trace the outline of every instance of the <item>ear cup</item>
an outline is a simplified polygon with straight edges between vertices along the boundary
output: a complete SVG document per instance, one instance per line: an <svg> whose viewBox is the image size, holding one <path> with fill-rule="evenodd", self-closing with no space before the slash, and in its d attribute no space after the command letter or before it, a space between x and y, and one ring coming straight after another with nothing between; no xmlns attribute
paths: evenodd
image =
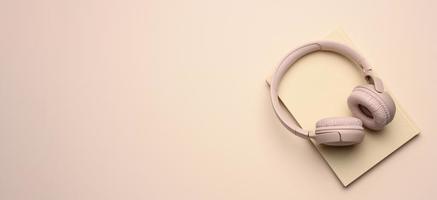
<svg viewBox="0 0 437 200"><path fill-rule="evenodd" d="M362 123L359 119L352 117L329 117L331 118L326 118L319 120L316 124L315 139L318 144L322 144L332 146L345 146L357 144L361 142L364 138L364 134L363 130Z"/></svg>
<svg viewBox="0 0 437 200"><path fill-rule="evenodd" d="M373 85L368 84L355 87L352 92L347 101L350 109L353 115L361 120L364 126L365 127L372 130L380 130L384 128L384 126L391 122L393 120L396 110L394 102L390 95L385 92L379 93L375 90Z"/></svg>

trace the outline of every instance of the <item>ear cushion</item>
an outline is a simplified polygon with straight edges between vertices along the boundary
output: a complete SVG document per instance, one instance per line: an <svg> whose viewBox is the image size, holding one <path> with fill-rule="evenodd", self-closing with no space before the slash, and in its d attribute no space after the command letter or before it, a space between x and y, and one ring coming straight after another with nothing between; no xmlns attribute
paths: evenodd
<svg viewBox="0 0 437 200"><path fill-rule="evenodd" d="M328 118L324 118L320 120L316 123L316 128L323 128L335 126L355 126L353 127L360 126L361 128L362 124L361 120L354 117L330 117Z"/></svg>
<svg viewBox="0 0 437 200"><path fill-rule="evenodd" d="M361 120L353 117L329 117L331 118L326 118L319 120L316 124L315 138L317 143L332 146L345 146L357 144L363 140L364 136L362 124Z"/></svg>
<svg viewBox="0 0 437 200"><path fill-rule="evenodd" d="M396 110L394 102L390 96L385 92L379 93L374 89L373 85L368 84L355 87L352 92L347 101L350 109L353 115L361 120L365 127L372 130L380 130L384 128L384 126L391 122L393 120Z"/></svg>

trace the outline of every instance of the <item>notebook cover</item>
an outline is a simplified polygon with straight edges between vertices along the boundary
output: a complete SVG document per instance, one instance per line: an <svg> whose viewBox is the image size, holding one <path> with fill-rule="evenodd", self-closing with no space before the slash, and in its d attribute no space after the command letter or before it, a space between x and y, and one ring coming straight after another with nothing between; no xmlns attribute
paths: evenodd
<svg viewBox="0 0 437 200"><path fill-rule="evenodd" d="M355 86L365 83L358 68L351 62L338 54L326 52L316 52L302 58L296 63L289 70L282 80L279 90L279 97L301 127L313 130L317 121L325 117L340 116L351 116L351 112L348 108L346 100ZM346 187L381 161L421 132L413 122L399 104L385 84L385 89L394 99L397 111L393 121L381 131L375 132L365 130L366 135L362 143L351 147L335 148L317 145L313 140L311 141L326 162L336 175L342 184ZM328 35L325 39L339 42L348 45L360 52L352 43L345 33L339 29ZM377 73L379 65L374 65L373 70Z"/></svg>

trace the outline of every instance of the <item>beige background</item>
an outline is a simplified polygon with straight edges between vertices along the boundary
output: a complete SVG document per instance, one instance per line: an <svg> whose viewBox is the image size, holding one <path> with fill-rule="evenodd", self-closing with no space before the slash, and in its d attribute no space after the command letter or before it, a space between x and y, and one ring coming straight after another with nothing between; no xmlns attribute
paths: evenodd
<svg viewBox="0 0 437 200"><path fill-rule="evenodd" d="M294 1L100 1L40 1L2 0L0 7L0 199L289 199L293 198L374 199L381 197L403 199L436 199L437 169L436 132L433 126L436 107L437 23L435 22L437 6L436 1L344 1L332 2ZM287 133L275 117L271 108L264 81L287 51L303 42L321 38L340 25L375 67L388 86L422 130L421 135L345 190L311 145Z"/></svg>

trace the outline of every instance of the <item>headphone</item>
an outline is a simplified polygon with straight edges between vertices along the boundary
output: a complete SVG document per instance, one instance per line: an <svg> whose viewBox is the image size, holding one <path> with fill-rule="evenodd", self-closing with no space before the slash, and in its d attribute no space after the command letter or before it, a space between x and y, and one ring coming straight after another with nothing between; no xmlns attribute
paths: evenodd
<svg viewBox="0 0 437 200"><path fill-rule="evenodd" d="M364 137L363 126L371 130L378 131L383 129L386 125L392 121L396 112L396 107L394 102L390 95L384 91L383 81L374 75L371 68L364 58L351 48L342 44L330 41L318 41L303 45L289 53L282 61L279 65L271 80L270 95L272 104L276 115L284 126L291 132L300 137L307 139L314 139L317 144L321 144L329 146L347 146L361 143ZM368 84L356 86L347 100L348 106L354 117L330 117L321 119L317 122L315 131L305 130L298 126L285 108L281 103L278 96L279 83L289 68L301 58L306 55L317 51L330 51L341 55L352 61L362 69L363 76Z"/></svg>

